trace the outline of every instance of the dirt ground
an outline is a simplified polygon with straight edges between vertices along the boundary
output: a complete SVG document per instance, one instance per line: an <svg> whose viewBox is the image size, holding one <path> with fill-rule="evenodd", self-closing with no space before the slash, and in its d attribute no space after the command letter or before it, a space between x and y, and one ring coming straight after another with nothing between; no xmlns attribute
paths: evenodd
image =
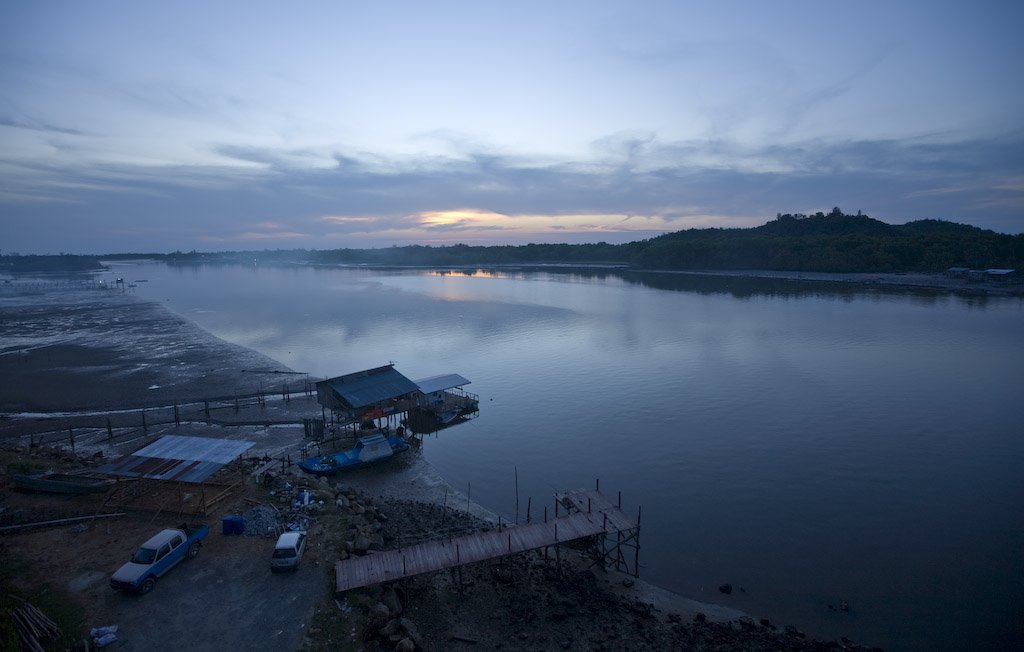
<svg viewBox="0 0 1024 652"><path fill-rule="evenodd" d="M161 578L152 592L144 596L115 592L108 584L111 574L127 561L138 545L163 528L178 526L186 517L130 511L126 516L5 536L1 542L3 555L28 566L36 577L44 578L84 608L86 629L118 624L117 645L118 650L180 650L184 641L189 649L297 649L304 638L315 601L326 595L328 569L334 560L323 553L318 528L312 527L309 553L296 573L270 573L269 560L275 537L222 535L219 519L204 517L211 530L197 558L183 561ZM97 502L86 499L65 499L11 492L5 495L4 506L9 510L29 505L37 509L56 502ZM237 498L223 508L241 512L244 506ZM96 509L81 503L81 510Z"/></svg>
<svg viewBox="0 0 1024 652"><path fill-rule="evenodd" d="M333 563L338 559L461 531L495 527L493 515L471 502L468 513L441 506L467 503L465 496L447 486L415 449L399 459L325 483L273 464L274 483L266 484L251 473L255 465L223 471L220 482L246 481L203 517L212 530L198 558L180 563L146 596L123 595L108 588L109 577L147 537L184 519L170 510L133 511L124 516L0 536L0 562L14 571L13 588L31 594L44 586L78 609L77 636L94 627L118 624L116 649L265 650L588 650L709 649L790 650L861 649L849 642L810 641L795 628L757 621L733 610L675 596L627 576L590 567L586 549L563 548L560 563L539 551L414 578L392 586L358 589L336 597L333 592ZM257 457L297 457L303 443L302 416L320 416L316 401L304 396L240 409L220 407L223 418L198 417L199 406L183 409L181 423L137 424L134 409L251 389L252 368L269 383L287 371L268 359L218 340L158 306L103 290L26 291L6 288L0 294L0 418L0 520L107 513L95 498L64 498L14 492L8 474L23 468L95 468L112 455L132 451L166 433L249 440ZM270 504L288 516L296 490L305 484L319 492L309 515L311 549L296 573L272 574L268 565L274 537L221 535L221 518ZM65 435L70 424L76 432L74 454ZM153 385L167 392L154 402Z"/></svg>

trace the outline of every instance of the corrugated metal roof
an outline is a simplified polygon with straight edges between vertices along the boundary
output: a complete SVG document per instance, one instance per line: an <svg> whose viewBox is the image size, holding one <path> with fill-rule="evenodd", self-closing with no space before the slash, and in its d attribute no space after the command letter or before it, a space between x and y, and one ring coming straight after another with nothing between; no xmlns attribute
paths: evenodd
<svg viewBox="0 0 1024 652"><path fill-rule="evenodd" d="M415 392L418 386L391 366L385 366L379 368L358 372L321 381L318 385L327 385L353 408L365 407Z"/></svg>
<svg viewBox="0 0 1024 652"><path fill-rule="evenodd" d="M443 374L414 381L418 386L421 392L428 394L470 384L470 381L458 374Z"/></svg>
<svg viewBox="0 0 1024 652"><path fill-rule="evenodd" d="M256 443L250 441L221 439L187 436L167 435L132 454L100 467L101 472L115 475L197 483L201 483L226 464L234 460Z"/></svg>

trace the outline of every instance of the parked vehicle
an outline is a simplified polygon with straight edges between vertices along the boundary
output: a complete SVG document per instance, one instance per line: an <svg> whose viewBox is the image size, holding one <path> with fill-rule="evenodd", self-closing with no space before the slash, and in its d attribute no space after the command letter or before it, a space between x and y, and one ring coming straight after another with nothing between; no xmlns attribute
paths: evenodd
<svg viewBox="0 0 1024 652"><path fill-rule="evenodd" d="M270 562L271 571L296 570L306 549L307 535L305 531L284 533L280 535L274 549Z"/></svg>
<svg viewBox="0 0 1024 652"><path fill-rule="evenodd" d="M152 590L158 577L159 578L185 558L193 558L198 555L204 538L209 534L209 528L205 524L191 529L182 523L177 529L164 529L142 544L129 561L113 574L109 584L116 590L127 590L145 594Z"/></svg>

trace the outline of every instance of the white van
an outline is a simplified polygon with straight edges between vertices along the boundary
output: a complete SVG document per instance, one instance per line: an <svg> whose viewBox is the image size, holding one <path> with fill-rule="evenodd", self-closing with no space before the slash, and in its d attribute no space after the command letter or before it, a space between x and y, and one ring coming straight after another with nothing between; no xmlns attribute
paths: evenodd
<svg viewBox="0 0 1024 652"><path fill-rule="evenodd" d="M276 544L270 562L271 571L288 570L296 570L300 562L306 547L307 535L305 531L281 533Z"/></svg>

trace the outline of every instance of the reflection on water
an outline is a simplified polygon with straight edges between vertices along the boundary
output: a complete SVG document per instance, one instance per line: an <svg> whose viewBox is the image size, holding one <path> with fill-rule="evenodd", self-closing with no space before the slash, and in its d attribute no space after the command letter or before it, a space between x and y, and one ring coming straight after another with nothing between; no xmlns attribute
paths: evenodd
<svg viewBox="0 0 1024 652"><path fill-rule="evenodd" d="M1023 309L1018 299L968 298L887 288L603 270L555 269L452 272L352 269L178 268L140 266L138 294L158 299L221 337L256 349L296 369L324 377L394 362L410 378L456 371L473 381L468 389L481 396L481 417L426 441L423 452L446 479L507 519L515 516L514 472L518 472L522 516L529 495L536 511L557 490L592 486L596 477L609 492L621 489L627 510L643 505L642 576L692 597L726 604L823 636L900 649L1002 647L1022 637L1024 557L1024 449L1017 406L1024 381ZM745 590L726 597L716 591L726 581ZM848 601L849 613L827 608Z"/></svg>

